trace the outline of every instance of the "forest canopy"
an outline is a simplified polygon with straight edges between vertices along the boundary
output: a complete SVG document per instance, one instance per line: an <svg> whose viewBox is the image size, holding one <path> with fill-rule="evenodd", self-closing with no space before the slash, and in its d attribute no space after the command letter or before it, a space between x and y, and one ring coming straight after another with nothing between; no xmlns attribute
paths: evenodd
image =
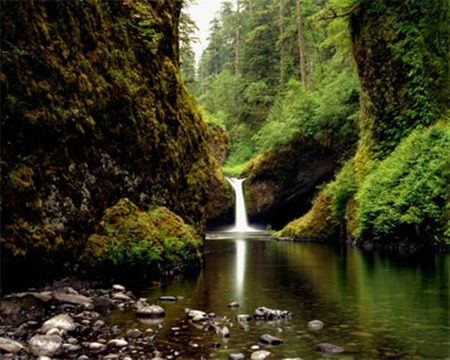
<svg viewBox="0 0 450 360"><path fill-rule="evenodd" d="M258 156L280 153L300 139L334 149L343 149L340 160L342 169L322 192L316 191L318 206L311 205L311 212L301 225L302 231L286 231L279 234L309 237L372 239L403 239L419 242L425 238L435 243L450 243L450 225L447 220L450 216L447 138L449 124L448 115L448 1L393 0L388 2L380 0L226 0L210 26L209 42L197 65L192 58L182 58L182 70L194 66L196 73L183 73L210 121L222 124L229 136L230 145L223 172L232 175L249 174L248 168L255 169L255 162L264 163ZM325 219L331 232L316 231L316 219ZM410 168L399 169L407 154ZM302 156L300 147L296 156Z"/></svg>

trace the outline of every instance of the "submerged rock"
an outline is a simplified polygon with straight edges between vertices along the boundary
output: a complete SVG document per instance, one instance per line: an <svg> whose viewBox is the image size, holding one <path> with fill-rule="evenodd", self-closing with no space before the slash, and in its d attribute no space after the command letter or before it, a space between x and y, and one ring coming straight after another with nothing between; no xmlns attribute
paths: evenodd
<svg viewBox="0 0 450 360"><path fill-rule="evenodd" d="M285 342L281 339L274 336L267 334L265 334L260 337L259 342L265 345L279 345L284 343Z"/></svg>
<svg viewBox="0 0 450 360"><path fill-rule="evenodd" d="M329 354L340 353L344 351L345 350L341 347L328 343L320 343L315 346L315 350L320 352L322 353Z"/></svg>
<svg viewBox="0 0 450 360"><path fill-rule="evenodd" d="M307 323L307 327L312 330L319 330L323 328L324 324L322 321L318 320L312 320Z"/></svg>
<svg viewBox="0 0 450 360"><path fill-rule="evenodd" d="M136 311L136 316L141 317L157 318L161 318L165 316L165 311L161 306L155 305L147 305L149 306L144 306L140 308Z"/></svg>
<svg viewBox="0 0 450 360"><path fill-rule="evenodd" d="M264 307L259 307L254 311L253 316L256 319L261 320L274 320L285 319L289 319L293 317L293 314L285 310L277 310L271 309Z"/></svg>
<svg viewBox="0 0 450 360"><path fill-rule="evenodd" d="M252 353L250 359L253 360L262 360L271 359L275 359L275 357L271 352L264 350L259 350Z"/></svg>

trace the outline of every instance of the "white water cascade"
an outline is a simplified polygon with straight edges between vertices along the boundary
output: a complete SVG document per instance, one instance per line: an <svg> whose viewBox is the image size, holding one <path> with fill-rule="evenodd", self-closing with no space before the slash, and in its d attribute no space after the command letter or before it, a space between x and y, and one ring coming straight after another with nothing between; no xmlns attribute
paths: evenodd
<svg viewBox="0 0 450 360"><path fill-rule="evenodd" d="M247 213L246 211L245 202L242 183L244 182L245 178L241 179L237 178L230 178L226 178L231 185L235 193L235 226L228 231L233 232L254 232L259 230L253 228L248 225Z"/></svg>

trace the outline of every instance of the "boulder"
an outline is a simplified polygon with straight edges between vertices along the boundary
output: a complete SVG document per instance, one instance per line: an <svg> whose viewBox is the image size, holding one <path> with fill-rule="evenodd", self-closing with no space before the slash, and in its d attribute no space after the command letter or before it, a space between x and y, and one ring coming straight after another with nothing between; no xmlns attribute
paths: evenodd
<svg viewBox="0 0 450 360"><path fill-rule="evenodd" d="M136 311L136 317L153 318L161 318L165 316L165 312L163 308L161 306L155 305L147 305L149 306L144 306L140 308Z"/></svg>
<svg viewBox="0 0 450 360"><path fill-rule="evenodd" d="M50 319L45 322L44 323L41 329L41 332L45 333L51 329L54 328L61 330L67 331L68 332L73 331L77 328L74 321L69 315L65 314L60 314Z"/></svg>
<svg viewBox="0 0 450 360"><path fill-rule="evenodd" d="M62 348L62 338L56 335L34 335L29 341L29 349L32 354L37 357L44 356L52 357L54 355Z"/></svg>
<svg viewBox="0 0 450 360"><path fill-rule="evenodd" d="M8 338L4 337L0 337L0 350L2 350L6 352L15 354L22 350L24 347L18 342Z"/></svg>

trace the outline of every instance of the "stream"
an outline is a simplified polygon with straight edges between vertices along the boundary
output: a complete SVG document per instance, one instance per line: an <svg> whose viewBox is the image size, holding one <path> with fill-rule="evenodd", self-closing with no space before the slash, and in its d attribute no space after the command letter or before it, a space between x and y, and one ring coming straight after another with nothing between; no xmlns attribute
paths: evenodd
<svg viewBox="0 0 450 360"><path fill-rule="evenodd" d="M330 358L337 359L450 359L449 280L450 254L432 253L406 254L363 249L340 245L275 241L261 233L249 234L218 233L209 235L206 240L204 265L199 274L141 288L137 294L155 303L162 296L176 296L179 300L162 304L167 314L159 323L139 324L157 329L156 341L163 344L175 338L181 343L183 338L190 339L189 345L184 347L179 356L186 359L228 359L230 354L243 353L247 359L255 350L261 335L269 334L284 340L283 344L266 348L279 359L295 358L310 359ZM212 312L231 332L227 339L186 320L186 308ZM287 310L293 314L293 318L274 321L249 320L246 326L241 326L236 319L237 314L253 314L254 310L262 306L273 309ZM124 326L131 326L137 322L134 314L116 310L108 321ZM330 343L343 348L344 352L327 356L315 350L318 343ZM321 320L325 326L319 330L310 330L306 324L312 320ZM239 307L228 307L231 302L237 302Z"/></svg>

